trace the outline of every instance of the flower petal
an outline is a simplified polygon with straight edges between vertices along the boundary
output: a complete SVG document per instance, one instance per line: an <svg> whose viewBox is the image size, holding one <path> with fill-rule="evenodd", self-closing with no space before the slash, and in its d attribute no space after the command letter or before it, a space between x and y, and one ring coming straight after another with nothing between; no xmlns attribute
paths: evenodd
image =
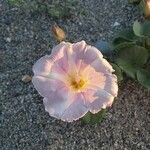
<svg viewBox="0 0 150 150"><path fill-rule="evenodd" d="M56 91L60 89L65 87L67 88L64 82L60 80L56 79L50 78L39 76L34 76L32 79L32 81L34 85L34 86L38 92L39 92L41 96L46 97L51 97L51 94Z"/></svg>
<svg viewBox="0 0 150 150"><path fill-rule="evenodd" d="M70 93L69 92L69 91L64 88L62 88L59 90L55 91L51 93L51 97L47 98L44 98L43 100L45 108L45 109L49 114L50 115L57 118L57 119L61 119L62 116L64 112L71 104L73 100L74 99L72 94ZM61 94L60 91L61 90Z"/></svg>
<svg viewBox="0 0 150 150"><path fill-rule="evenodd" d="M74 61L75 66L76 64L76 69L79 70L81 64L84 54L86 46L86 45L85 41L80 41L82 42L79 42L72 44L72 56L71 56L73 61Z"/></svg>
<svg viewBox="0 0 150 150"><path fill-rule="evenodd" d="M68 47L66 46L65 42L63 42L57 46L52 49L54 49L51 55L49 56L47 55L41 58L35 63L33 67L33 71L35 75L48 76L50 75L48 74L54 73L61 74L65 75L68 70L68 60L67 51Z"/></svg>
<svg viewBox="0 0 150 150"><path fill-rule="evenodd" d="M95 71L92 67L88 67L88 68L85 73L86 73L89 79L89 83L88 81L87 86L83 91L83 94L86 100L86 103L89 109L92 113L96 113L102 109L103 107L103 109L107 107L111 106L112 102L113 104L114 97L116 97L118 93L118 89L117 80L116 76L112 74L103 74Z"/></svg>
<svg viewBox="0 0 150 150"><path fill-rule="evenodd" d="M86 100L86 102L90 112L94 114L98 112L102 109L106 109L104 108L111 106L113 102L114 98L113 96L104 90L103 90L99 88L94 87L94 88L87 89L84 93L83 91L83 94Z"/></svg>
<svg viewBox="0 0 150 150"><path fill-rule="evenodd" d="M51 58L53 61L52 71L59 73L63 73L62 72L66 73L68 70L69 65L68 62L69 64L68 59L68 51L67 53L68 49L68 44L64 43L66 42L61 42L60 44L52 49Z"/></svg>
<svg viewBox="0 0 150 150"><path fill-rule="evenodd" d="M58 53L58 50L59 52L61 48L65 46L66 42L65 43L64 41L60 43L52 48L51 55L54 55Z"/></svg>
<svg viewBox="0 0 150 150"><path fill-rule="evenodd" d="M90 64L97 72L110 73L114 72L114 70L111 65L110 65L106 59L102 58L98 59L96 59Z"/></svg>
<svg viewBox="0 0 150 150"><path fill-rule="evenodd" d="M85 76L85 79L86 77L88 81L87 84L86 82L87 86L91 87L89 86L96 86L106 91L115 97L117 96L118 90L117 79L116 75L112 74L105 74L101 72L96 72L94 68L90 66L89 66L83 71L83 75L81 76Z"/></svg>
<svg viewBox="0 0 150 150"><path fill-rule="evenodd" d="M50 57L51 56L45 55L47 56L44 56L41 58L34 64L33 69L34 75L48 75L50 72L52 64Z"/></svg>
<svg viewBox="0 0 150 150"><path fill-rule="evenodd" d="M86 77L88 81L88 83L87 84L91 85L89 84L96 85L103 86L104 83L106 79L105 74L101 72L96 72L94 68L89 65L86 69L85 68L83 72L82 70L82 74L84 74L81 76L86 76Z"/></svg>
<svg viewBox="0 0 150 150"><path fill-rule="evenodd" d="M78 54L79 50L81 52L84 48L85 50L86 45L87 45L85 41L83 39L82 41L75 43L71 44L74 46L72 47L75 52L76 50Z"/></svg>
<svg viewBox="0 0 150 150"><path fill-rule="evenodd" d="M77 120L82 117L88 112L88 108L86 107L85 102L84 96L80 93L76 93L78 94L75 94L74 100L72 104L67 108L63 114L61 119L64 121L71 122Z"/></svg>
<svg viewBox="0 0 150 150"><path fill-rule="evenodd" d="M61 42L61 43L52 49L52 51L51 55L48 55L44 56L37 61L34 65L33 67L33 71L35 75L43 75L45 76L49 74L51 70L51 68L54 63L54 62L58 60L64 56L66 55L62 54L64 53L65 46L65 42ZM64 60L67 60L66 57L64 57L63 61Z"/></svg>
<svg viewBox="0 0 150 150"><path fill-rule="evenodd" d="M115 97L117 97L118 93L118 88L117 79L116 75L112 74L111 75L109 74L105 74L106 78L106 80L104 84L104 87L101 89L103 89Z"/></svg>
<svg viewBox="0 0 150 150"><path fill-rule="evenodd" d="M80 118L85 115L86 112L87 114L88 109L85 107L84 102L84 97L80 94L73 95L70 93L69 92L67 96L65 101L62 95L61 97L60 94L57 93L57 90L52 96L51 94L51 98L44 98L43 102L44 100L45 109L51 116L55 117L64 121L71 122Z"/></svg>
<svg viewBox="0 0 150 150"><path fill-rule="evenodd" d="M74 44L73 47L73 56L72 56L75 61L75 65L76 64L78 69L82 70L89 66L92 66L97 72L110 73L114 71L112 67L107 61L108 60L104 59L102 53L96 48L92 46L88 45L83 41L82 42Z"/></svg>
<svg viewBox="0 0 150 150"><path fill-rule="evenodd" d="M85 63L87 64L91 64L94 60L103 58L103 56L101 52L96 48L92 46L88 45L87 44L86 49L84 54L84 58L83 58Z"/></svg>

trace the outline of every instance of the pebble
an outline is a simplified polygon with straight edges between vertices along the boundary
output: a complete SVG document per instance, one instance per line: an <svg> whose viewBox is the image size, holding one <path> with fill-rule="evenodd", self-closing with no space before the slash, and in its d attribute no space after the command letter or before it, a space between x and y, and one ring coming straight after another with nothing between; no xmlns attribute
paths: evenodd
<svg viewBox="0 0 150 150"><path fill-rule="evenodd" d="M116 22L112 25L115 26L113 27L120 26L120 23Z"/></svg>
<svg viewBox="0 0 150 150"><path fill-rule="evenodd" d="M32 79L32 77L28 75L24 75L22 78L22 81L25 83L27 83L31 81Z"/></svg>
<svg viewBox="0 0 150 150"><path fill-rule="evenodd" d="M82 26L82 22L79 22L79 25Z"/></svg>
<svg viewBox="0 0 150 150"><path fill-rule="evenodd" d="M11 38L9 36L8 38L7 36L6 41L10 43L11 42Z"/></svg>

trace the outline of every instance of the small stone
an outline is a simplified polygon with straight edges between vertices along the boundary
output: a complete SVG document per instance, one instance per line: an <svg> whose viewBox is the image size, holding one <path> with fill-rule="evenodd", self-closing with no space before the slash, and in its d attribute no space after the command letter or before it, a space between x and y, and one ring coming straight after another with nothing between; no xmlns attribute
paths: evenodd
<svg viewBox="0 0 150 150"><path fill-rule="evenodd" d="M28 75L24 75L22 78L22 81L25 83L27 83L31 81L32 79L32 77Z"/></svg>
<svg viewBox="0 0 150 150"><path fill-rule="evenodd" d="M79 22L80 27L82 24L82 22Z"/></svg>
<svg viewBox="0 0 150 150"><path fill-rule="evenodd" d="M134 129L137 131L140 129L136 128Z"/></svg>
<svg viewBox="0 0 150 150"><path fill-rule="evenodd" d="M10 43L11 42L11 38L9 36L8 38L7 36L6 41Z"/></svg>
<svg viewBox="0 0 150 150"><path fill-rule="evenodd" d="M7 27L6 30L9 31L10 31L10 27Z"/></svg>
<svg viewBox="0 0 150 150"><path fill-rule="evenodd" d="M119 146L117 142L117 140L114 144L115 147L118 147Z"/></svg>
<svg viewBox="0 0 150 150"><path fill-rule="evenodd" d="M120 23L116 22L115 22L113 26L116 27L116 26L120 26Z"/></svg>

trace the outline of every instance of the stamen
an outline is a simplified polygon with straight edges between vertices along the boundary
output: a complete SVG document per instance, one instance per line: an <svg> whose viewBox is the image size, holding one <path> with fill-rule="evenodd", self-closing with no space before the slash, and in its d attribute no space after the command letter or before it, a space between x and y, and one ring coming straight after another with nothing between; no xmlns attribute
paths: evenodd
<svg viewBox="0 0 150 150"><path fill-rule="evenodd" d="M84 84L85 86L85 82L82 78L78 81L74 79L71 80L71 86L74 90L78 90L82 88L83 88Z"/></svg>

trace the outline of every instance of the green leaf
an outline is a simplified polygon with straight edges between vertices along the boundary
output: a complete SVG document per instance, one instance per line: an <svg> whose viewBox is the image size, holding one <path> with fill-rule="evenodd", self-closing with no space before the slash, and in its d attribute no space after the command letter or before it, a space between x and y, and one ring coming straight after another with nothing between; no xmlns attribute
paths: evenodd
<svg viewBox="0 0 150 150"><path fill-rule="evenodd" d="M140 36L142 36L143 32L143 29L141 24L137 21L135 21L133 26L133 30L135 34L135 35Z"/></svg>
<svg viewBox="0 0 150 150"><path fill-rule="evenodd" d="M24 3L24 0L7 0L9 4L13 5L20 6Z"/></svg>
<svg viewBox="0 0 150 150"><path fill-rule="evenodd" d="M81 121L86 124L95 124L101 122L106 114L106 109L102 109L102 110L95 114L93 114L90 112L88 112L85 116L81 118Z"/></svg>
<svg viewBox="0 0 150 150"><path fill-rule="evenodd" d="M137 72L137 78L140 83L145 87L149 89L150 89L150 70L146 70L143 69L139 70Z"/></svg>
<svg viewBox="0 0 150 150"><path fill-rule="evenodd" d="M145 22L142 26L143 28L143 35L146 36L150 37L150 21Z"/></svg>
<svg viewBox="0 0 150 150"><path fill-rule="evenodd" d="M126 29L120 32L116 35L116 38L121 38L128 41L134 41L136 38L137 40L137 38L134 33L132 28L128 29Z"/></svg>
<svg viewBox="0 0 150 150"><path fill-rule="evenodd" d="M91 114L91 119L90 123L93 124L100 122L103 120L106 114L106 109L102 109L102 110L95 114Z"/></svg>
<svg viewBox="0 0 150 150"><path fill-rule="evenodd" d="M117 57L116 62L121 69L129 76L135 79L136 77L136 73L137 69L138 69L146 63L149 57L149 55L148 50L142 47L138 46L131 46L133 47L125 48L123 49L118 52L118 59Z"/></svg>
<svg viewBox="0 0 150 150"><path fill-rule="evenodd" d="M125 48L120 51L119 52L118 54L120 59L121 59L125 60L131 64L135 65L140 66L144 65L147 61L147 60L149 57L149 55L148 50L143 47L139 46L133 46Z"/></svg>
<svg viewBox="0 0 150 150"><path fill-rule="evenodd" d="M129 3L137 3L137 4L141 1L139 0L128 0Z"/></svg>
<svg viewBox="0 0 150 150"><path fill-rule="evenodd" d="M123 75L122 71L120 67L113 63L110 64L112 65L114 70L116 71L114 73L117 77L118 81L122 81L123 79Z"/></svg>
<svg viewBox="0 0 150 150"><path fill-rule="evenodd" d="M60 16L60 11L56 9L51 8L51 9L48 10L48 13L50 16L59 18Z"/></svg>
<svg viewBox="0 0 150 150"><path fill-rule="evenodd" d="M136 67L125 60L119 59L119 57L116 61L116 62L121 69L130 77L134 79L136 78L136 73L139 68L136 66Z"/></svg>
<svg viewBox="0 0 150 150"><path fill-rule="evenodd" d="M114 45L114 50L118 51L125 48L133 46L135 46L135 42L123 42L119 44L115 46Z"/></svg>
<svg viewBox="0 0 150 150"><path fill-rule="evenodd" d="M136 35L140 37L148 36L149 38L150 34L150 22L146 22L142 24L141 24L137 21L135 21L133 26L133 30L135 34Z"/></svg>
<svg viewBox="0 0 150 150"><path fill-rule="evenodd" d="M150 53L150 38L147 38L145 41L145 46L149 51Z"/></svg>
<svg viewBox="0 0 150 150"><path fill-rule="evenodd" d="M114 48L115 49L118 45L118 48L120 44L125 43L132 43L130 44L136 43L136 42L139 38L135 35L132 28L130 29L124 30L118 33L115 37L112 43L112 44Z"/></svg>
<svg viewBox="0 0 150 150"><path fill-rule="evenodd" d="M121 37L117 37L113 40L112 45L114 50L119 44L126 42L131 42Z"/></svg>
<svg viewBox="0 0 150 150"><path fill-rule="evenodd" d="M89 124L91 119L91 113L89 112L87 112L85 116L81 118L81 121L84 123Z"/></svg>
<svg viewBox="0 0 150 150"><path fill-rule="evenodd" d="M145 0L141 0L139 4L140 12L141 10L142 14L144 13L145 5L146 4Z"/></svg>
<svg viewBox="0 0 150 150"><path fill-rule="evenodd" d="M140 66L144 65L146 63L148 58L149 58L149 55L148 50L143 47L139 46L130 46L132 47L128 47L123 49L118 53L119 57L120 58L124 60L125 60L131 64L135 65Z"/></svg>

